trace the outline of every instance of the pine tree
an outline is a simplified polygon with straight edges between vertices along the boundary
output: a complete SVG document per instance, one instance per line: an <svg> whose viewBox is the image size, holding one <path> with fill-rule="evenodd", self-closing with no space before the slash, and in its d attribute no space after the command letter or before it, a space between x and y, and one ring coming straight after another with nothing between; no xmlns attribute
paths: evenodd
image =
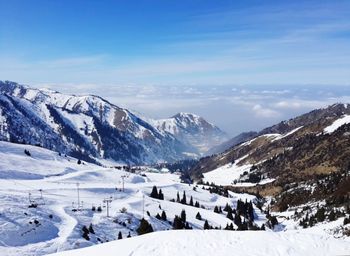
<svg viewBox="0 0 350 256"><path fill-rule="evenodd" d="M196 219L201 220L202 220L202 218L199 212L196 214Z"/></svg>
<svg viewBox="0 0 350 256"><path fill-rule="evenodd" d="M214 207L214 212L217 213L219 213L219 210L217 206ZM231 215L232 217L232 214Z"/></svg>
<svg viewBox="0 0 350 256"><path fill-rule="evenodd" d="M227 212L229 208L229 207L232 208L228 205L228 204L227 202L224 208L224 209L222 210Z"/></svg>
<svg viewBox="0 0 350 256"><path fill-rule="evenodd" d="M118 240L122 239L122 235L121 231L119 231L118 236Z"/></svg>
<svg viewBox="0 0 350 256"><path fill-rule="evenodd" d="M200 208L199 202L197 200L195 203L195 207Z"/></svg>
<svg viewBox="0 0 350 256"><path fill-rule="evenodd" d="M161 189L159 190L158 199L163 200L164 200L164 196Z"/></svg>
<svg viewBox="0 0 350 256"><path fill-rule="evenodd" d="M81 164L81 160L79 159L78 158L77 164L80 165Z"/></svg>
<svg viewBox="0 0 350 256"><path fill-rule="evenodd" d="M184 209L181 211L181 216L180 214L182 222L185 223L186 223L186 213Z"/></svg>
<svg viewBox="0 0 350 256"><path fill-rule="evenodd" d="M168 220L167 219L167 217L165 211L163 210L161 215L161 219L164 221Z"/></svg>
<svg viewBox="0 0 350 256"><path fill-rule="evenodd" d="M180 203L180 199L179 192L177 192L177 198L176 202Z"/></svg>
<svg viewBox="0 0 350 256"><path fill-rule="evenodd" d="M187 204L187 200L185 190L183 193L183 196L181 200L181 203L186 205Z"/></svg>
<svg viewBox="0 0 350 256"><path fill-rule="evenodd" d="M210 228L209 224L207 220L205 220L204 227L203 226L204 230L206 230L210 229Z"/></svg>
<svg viewBox="0 0 350 256"><path fill-rule="evenodd" d="M191 206L195 205L193 203L193 197L191 195L189 205Z"/></svg>
<svg viewBox="0 0 350 256"><path fill-rule="evenodd" d="M177 230L178 229L183 229L184 227L182 220L176 215L175 216L173 223L173 229Z"/></svg>
<svg viewBox="0 0 350 256"><path fill-rule="evenodd" d="M234 219L232 213L232 209L233 208L229 207L227 212L227 216L225 216L231 220L233 220Z"/></svg>
<svg viewBox="0 0 350 256"><path fill-rule="evenodd" d="M131 236L130 232L129 231L127 238L130 238Z"/></svg>
<svg viewBox="0 0 350 256"><path fill-rule="evenodd" d="M237 225L239 228L241 225L242 224L240 215L237 213L236 213L234 217L234 221L235 225Z"/></svg>
<svg viewBox="0 0 350 256"><path fill-rule="evenodd" d="M161 220L161 217L158 212L157 215L155 217L159 220Z"/></svg>
<svg viewBox="0 0 350 256"><path fill-rule="evenodd" d="M159 196L157 189L157 187L155 186L153 186L152 191L150 195L150 197L154 198L158 198Z"/></svg>
<svg viewBox="0 0 350 256"><path fill-rule="evenodd" d="M148 221L143 218L142 220L141 218L140 224L137 230L138 234L140 235L148 233L153 232L153 227L148 222Z"/></svg>

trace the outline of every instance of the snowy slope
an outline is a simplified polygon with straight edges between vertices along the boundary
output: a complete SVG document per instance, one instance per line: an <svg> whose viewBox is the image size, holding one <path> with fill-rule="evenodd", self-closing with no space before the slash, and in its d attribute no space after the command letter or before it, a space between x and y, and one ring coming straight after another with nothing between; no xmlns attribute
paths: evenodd
<svg viewBox="0 0 350 256"><path fill-rule="evenodd" d="M91 166L97 167L96 165L88 163L84 163L80 165L77 164L77 159L62 155L61 156L57 153L43 148L27 145L17 144L1 141L0 142L0 179L41 179L45 177L57 175L61 175L80 170L92 168ZM25 155L24 150L28 150L31 156Z"/></svg>
<svg viewBox="0 0 350 256"><path fill-rule="evenodd" d="M196 255L200 256L205 255L240 255L244 256L249 255L253 256L262 255L280 256L281 255L287 256L312 255L318 256L325 255L345 255L349 253L350 249L350 243L348 242L315 234L303 234L299 232L255 232L251 231L241 232L217 231L212 230L208 231L169 231L149 234L138 237L121 240L73 251L69 251L53 254L59 256L72 256L79 255L92 256L102 254L106 256L118 254L119 255L130 255L137 256L150 255L154 256L175 255Z"/></svg>
<svg viewBox="0 0 350 256"><path fill-rule="evenodd" d="M168 221L173 221L175 215L180 215L182 209L186 210L187 220L193 229L203 229L204 220L208 220L209 224L215 227L223 227L233 222L223 213L212 212L215 206L224 207L227 203L235 207L238 199L247 200L256 200L254 196L232 193L230 197L225 197L210 193L201 187L180 183L178 175L167 173L158 173L143 171L139 173L131 173L112 168L105 168L92 164L77 164L77 159L61 156L57 153L38 147L0 142L0 249L3 255L42 255L53 252L79 248L117 239L120 230L125 238L130 231L131 236L137 236L136 229L142 217L146 218L152 225L155 231L167 230L173 228L169 222L158 220L155 215L165 210ZM201 208L173 202L178 193L182 196L185 191L188 203L191 196L194 202L199 201ZM82 226L92 223L95 231L95 235L90 235L90 242L82 238ZM160 200L149 197L151 190L154 185L162 189L165 200ZM103 200L108 198L112 200L109 209L110 217L106 217L107 209L102 207L102 212L91 211L92 207L104 206ZM254 207L257 225L261 226L267 220L258 208ZM198 212L202 215L203 220L195 219ZM24 149L28 150L32 156L24 155ZM27 208L32 204L38 204L37 208ZM79 186L79 204L77 197L77 187ZM82 210L75 212L71 210L78 208ZM124 180L125 191L122 190ZM121 208L127 209L122 213Z"/></svg>
<svg viewBox="0 0 350 256"><path fill-rule="evenodd" d="M350 123L350 115L344 115L344 116L334 121L331 125L326 127L325 129L324 127L324 132L327 133L331 133L338 129L341 126L345 124L346 124Z"/></svg>

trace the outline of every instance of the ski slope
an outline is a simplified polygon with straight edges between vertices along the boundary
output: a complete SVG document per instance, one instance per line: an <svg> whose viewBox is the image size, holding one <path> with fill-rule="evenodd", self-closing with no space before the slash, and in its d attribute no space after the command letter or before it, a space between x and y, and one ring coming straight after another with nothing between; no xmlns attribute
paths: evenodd
<svg viewBox="0 0 350 256"><path fill-rule="evenodd" d="M143 168L135 173L127 172L121 169L107 168L87 163L77 164L77 159L59 154L39 147L0 142L0 247L1 255L43 255L55 253L59 255L93 255L97 253L125 255L195 255L205 255L216 252L217 255L228 255L234 252L238 255L306 255L327 255L331 252L342 254L349 250L349 240L335 240L327 233L320 230L313 232L304 230L280 232L276 233L271 230L250 232L216 230L202 231L205 219L213 227L222 228L233 222L226 217L226 212L216 214L213 210L215 206L223 207L227 204L236 207L238 198L244 201L256 201L255 195L230 193L228 198L208 191L202 186L181 183L178 175L151 169ZM175 216L180 214L182 210L186 210L186 218L193 231L172 231L172 222ZM142 218L146 219L156 232L138 237L136 230ZM191 197L200 203L200 208L176 202L177 192L181 198L185 192L188 204ZM265 215L254 205L255 222L260 228L266 221ZM163 190L164 200L149 197L153 186ZM82 227L92 224L95 234L89 233L89 241L82 238ZM167 221L158 220L155 216L165 210ZM92 206L97 207L101 206L102 212L92 211ZM115 241L120 231L124 239L120 241ZM196 218L197 212L202 216L202 221ZM37 204L37 208L28 208L32 204ZM31 156L24 154L25 149L29 151ZM105 202L109 200L108 209ZM280 230L285 230L281 224ZM85 247L89 248L75 251ZM130 234L131 238L126 238Z"/></svg>
<svg viewBox="0 0 350 256"><path fill-rule="evenodd" d="M311 256L347 255L350 250L350 243L336 239L313 234L303 234L299 232L273 232L253 231L237 232L210 230L208 231L180 231L167 231L148 234L138 237L125 239L82 249L54 254L56 256L76 256L80 255L89 256L102 255L106 256L121 255L129 255L138 256L149 255L158 256L173 255L184 256L191 255L195 256L210 255L232 255L243 256L247 255L294 256L306 255Z"/></svg>
<svg viewBox="0 0 350 256"><path fill-rule="evenodd" d="M224 207L227 203L234 206L239 198L243 200L254 200L254 196L232 193L229 198L210 193L202 187L180 183L178 175L161 172L153 172L130 173L119 169L107 168L88 163L77 164L77 159L61 156L57 153L38 147L0 142L0 228L0 249L3 255L43 255L54 252L80 248L117 239L120 230L125 238L130 233L131 237L137 235L136 230L142 217L146 218L156 231L173 229L170 222L158 220L155 216L165 210L168 221L173 221L175 215L179 215L184 208L186 212L187 220L193 229L203 229L204 221L208 220L210 225L223 228L233 222L226 217L225 213L220 214L212 212L215 206ZM188 203L192 195L193 202L199 201L201 208L170 201L176 199L178 192L181 198L185 191ZM88 241L82 238L82 229L83 225L89 226L91 222L96 233ZM151 190L154 185L162 189L165 200L160 200L149 197ZM257 218L256 223L261 226L266 220L264 216L259 209L255 208ZM106 198L111 200L108 210L108 217L106 206L103 202ZM92 211L93 206L102 208L102 212ZM38 204L38 208L27 208L32 203ZM194 218L199 211L203 220ZM24 149L28 150L32 156L24 155ZM80 211L71 211L79 207ZM79 202L78 199L78 185L79 187ZM124 191L122 190L124 179Z"/></svg>

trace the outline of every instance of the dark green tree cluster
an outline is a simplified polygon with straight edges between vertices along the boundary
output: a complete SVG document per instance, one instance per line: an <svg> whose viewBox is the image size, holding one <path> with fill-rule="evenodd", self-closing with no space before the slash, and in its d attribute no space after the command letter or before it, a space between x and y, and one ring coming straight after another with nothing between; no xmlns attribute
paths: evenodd
<svg viewBox="0 0 350 256"><path fill-rule="evenodd" d="M242 216L246 219L252 222L254 221L254 212L253 205L251 201L249 202L246 201L244 202L240 200L237 201L237 206L236 211L238 214Z"/></svg>
<svg viewBox="0 0 350 256"><path fill-rule="evenodd" d="M305 217L301 219L302 220L298 223L304 228L306 228L314 226L317 223L325 221L327 218L328 220L329 221L334 221L339 218L342 217L344 217L346 213L343 211L338 210L334 210L332 207L331 210L327 212L326 208L325 207L321 207L319 208L318 208L315 214L311 214L307 213Z"/></svg>
<svg viewBox="0 0 350 256"><path fill-rule="evenodd" d="M227 224L225 228L223 229L228 230L234 230L233 224L231 223L232 224Z"/></svg>
<svg viewBox="0 0 350 256"><path fill-rule="evenodd" d="M140 224L136 231L140 235L148 233L153 232L153 228L151 224L146 220L143 217L140 222Z"/></svg>
<svg viewBox="0 0 350 256"><path fill-rule="evenodd" d="M182 210L180 216L176 215L175 216L173 223L173 229L177 230L178 229L192 229L192 228L189 224L186 219L186 214L185 210Z"/></svg>
<svg viewBox="0 0 350 256"><path fill-rule="evenodd" d="M157 187L155 186L153 186L152 191L150 195L150 197L157 199L164 200L164 196L162 191L163 190L159 189L159 193Z"/></svg>
<svg viewBox="0 0 350 256"><path fill-rule="evenodd" d="M222 213L222 209L220 205L219 207L217 206L214 207L214 212L217 213Z"/></svg>
<svg viewBox="0 0 350 256"><path fill-rule="evenodd" d="M161 214L161 216L158 212L157 215L155 217L160 220L166 221L167 219L167 217L165 211L163 210Z"/></svg>

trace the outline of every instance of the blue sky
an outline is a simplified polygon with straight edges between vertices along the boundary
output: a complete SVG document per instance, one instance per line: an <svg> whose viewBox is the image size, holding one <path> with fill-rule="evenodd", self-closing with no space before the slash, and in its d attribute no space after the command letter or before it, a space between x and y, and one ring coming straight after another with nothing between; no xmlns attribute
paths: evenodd
<svg viewBox="0 0 350 256"><path fill-rule="evenodd" d="M130 107L155 117L164 117L178 111L196 112L219 124L231 134L269 124L324 104L347 99L350 82L350 1L190 1L150 1L63 1L32 1L0 0L0 79L16 81L34 86L47 87L70 93L94 93L108 98L115 104ZM244 119L240 122L227 121L227 115L231 116L230 120L241 118L243 112L249 116L250 111L262 114L264 121ZM278 109L272 102L294 99L289 108ZM306 89L323 93L304 94L300 91ZM247 105L252 95L261 97ZM240 101L236 97L239 91L246 100ZM178 93L169 95L174 87ZM224 96L234 98L226 102ZM290 94L280 94L288 89ZM266 94L272 94L267 100Z"/></svg>

